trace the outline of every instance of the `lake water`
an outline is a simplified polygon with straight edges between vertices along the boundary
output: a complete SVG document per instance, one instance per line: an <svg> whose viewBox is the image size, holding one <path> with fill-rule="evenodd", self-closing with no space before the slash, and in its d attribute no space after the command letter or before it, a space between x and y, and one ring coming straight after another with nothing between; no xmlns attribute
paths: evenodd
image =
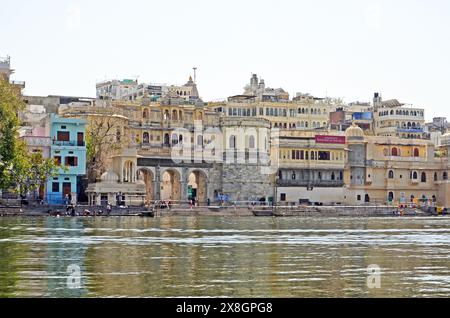
<svg viewBox="0 0 450 318"><path fill-rule="evenodd" d="M264 297L421 297L427 296L450 297L450 218L436 217L404 218L399 217L381 218L294 218L230 217L166 217L153 219L134 217L60 218L0 217L0 297L131 297L201 296ZM381 276L369 277L370 287L377 287L376 282L380 282L380 288L368 288L368 268L371 264L379 266Z"/></svg>

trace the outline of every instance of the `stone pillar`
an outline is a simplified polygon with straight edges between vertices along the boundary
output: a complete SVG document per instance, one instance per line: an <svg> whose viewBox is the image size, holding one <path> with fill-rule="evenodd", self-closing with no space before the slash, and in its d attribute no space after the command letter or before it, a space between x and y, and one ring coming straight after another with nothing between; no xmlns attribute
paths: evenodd
<svg viewBox="0 0 450 318"><path fill-rule="evenodd" d="M155 179L153 188L154 194L154 200L161 200L161 173L160 168L158 165L155 169Z"/></svg>
<svg viewBox="0 0 450 318"><path fill-rule="evenodd" d="M210 194L211 192L209 188L210 187L209 182L209 178L206 177L205 180L205 191L206 191L205 195L206 201L207 201L209 197L211 202L215 201L214 200L214 198L210 198Z"/></svg>
<svg viewBox="0 0 450 318"><path fill-rule="evenodd" d="M180 197L181 201L187 201L188 199L187 192L187 188L189 180L188 179L189 177L188 168L184 167L182 170L182 172L180 178L180 189L181 193Z"/></svg>

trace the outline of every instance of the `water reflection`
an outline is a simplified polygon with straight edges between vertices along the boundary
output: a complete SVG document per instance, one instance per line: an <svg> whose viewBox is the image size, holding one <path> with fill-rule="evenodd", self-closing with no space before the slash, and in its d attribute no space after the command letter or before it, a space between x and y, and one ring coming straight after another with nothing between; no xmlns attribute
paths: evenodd
<svg viewBox="0 0 450 318"><path fill-rule="evenodd" d="M187 217L159 218L118 217L114 218L0 218L0 297L27 296L65 297L180 296L291 297L381 297L450 296L449 260L450 256L450 219L440 218L255 218ZM366 284L367 267L372 264L380 265L382 272L380 289L369 289ZM81 288L71 290L67 285L67 267L73 263L81 268Z"/></svg>

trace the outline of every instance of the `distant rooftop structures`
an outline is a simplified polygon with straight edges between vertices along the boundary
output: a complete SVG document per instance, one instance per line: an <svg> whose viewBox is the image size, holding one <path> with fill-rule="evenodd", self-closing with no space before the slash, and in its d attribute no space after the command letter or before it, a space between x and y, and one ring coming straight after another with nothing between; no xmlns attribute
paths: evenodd
<svg viewBox="0 0 450 318"><path fill-rule="evenodd" d="M397 99L392 99L384 101L383 101L380 93L376 92L375 94L374 92L373 104L375 109L380 108L389 108L405 106L405 104L404 103L400 103Z"/></svg>
<svg viewBox="0 0 450 318"><path fill-rule="evenodd" d="M241 95L237 95L229 97L229 101L242 101L246 100L268 102L278 102L289 101L289 94L281 88L270 88L265 86L265 82L262 78L258 80L257 74L252 74L252 77L250 79L250 83L244 87L244 93Z"/></svg>
<svg viewBox="0 0 450 318"><path fill-rule="evenodd" d="M190 102L194 102L201 101L196 84L190 75L187 82L183 85L158 84L140 83L136 80L128 79L116 80L110 80L98 83L96 86L97 98L101 100L122 100L133 101L137 100L148 99L152 101L156 101L160 99L178 99Z"/></svg>

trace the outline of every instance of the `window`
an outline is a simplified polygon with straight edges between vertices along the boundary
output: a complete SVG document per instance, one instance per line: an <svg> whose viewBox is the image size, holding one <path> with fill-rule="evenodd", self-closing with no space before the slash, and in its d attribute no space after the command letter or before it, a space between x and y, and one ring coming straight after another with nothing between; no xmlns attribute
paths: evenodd
<svg viewBox="0 0 450 318"><path fill-rule="evenodd" d="M370 202L370 199L369 194L365 194L365 201L366 203Z"/></svg>
<svg viewBox="0 0 450 318"><path fill-rule="evenodd" d="M425 172L422 172L421 177L421 182L426 182L427 181L427 177Z"/></svg>
<svg viewBox="0 0 450 318"><path fill-rule="evenodd" d="M286 201L286 194L285 193L281 193L280 196L280 201Z"/></svg>
<svg viewBox="0 0 450 318"><path fill-rule="evenodd" d="M436 172L434 174L434 181L438 181L438 176Z"/></svg>
<svg viewBox="0 0 450 318"><path fill-rule="evenodd" d="M59 182L53 182L52 185L52 192L59 192Z"/></svg>
<svg viewBox="0 0 450 318"><path fill-rule="evenodd" d="M398 150L395 146L394 148L392 148L391 152L391 156L398 156Z"/></svg>
<svg viewBox="0 0 450 318"><path fill-rule="evenodd" d="M412 174L412 179L417 180L418 178L418 174L415 170Z"/></svg>
<svg viewBox="0 0 450 318"><path fill-rule="evenodd" d="M143 143L149 143L149 134L148 132L144 132L143 135Z"/></svg>
<svg viewBox="0 0 450 318"><path fill-rule="evenodd" d="M392 202L394 199L394 193L393 192L389 192L388 195L388 201Z"/></svg>
<svg viewBox="0 0 450 318"><path fill-rule="evenodd" d="M413 155L415 157L419 157L419 149L418 148L414 148Z"/></svg>
<svg viewBox="0 0 450 318"><path fill-rule="evenodd" d="M178 135L176 134L172 134L172 145L174 145L178 144L179 138L178 140Z"/></svg>
<svg viewBox="0 0 450 318"><path fill-rule="evenodd" d="M448 174L449 173L445 172L443 174L443 180L448 180Z"/></svg>
<svg viewBox="0 0 450 318"><path fill-rule="evenodd" d="M164 145L167 146L170 144L170 138L168 133L167 133L165 134L164 135Z"/></svg>
<svg viewBox="0 0 450 318"><path fill-rule="evenodd" d="M249 147L250 149L254 149L255 147L255 140L254 136L250 136L249 139Z"/></svg>
<svg viewBox="0 0 450 318"><path fill-rule="evenodd" d="M71 133L67 132L58 131L57 134L57 141L70 141L70 134Z"/></svg>
<svg viewBox="0 0 450 318"><path fill-rule="evenodd" d="M61 165L62 160L61 156L56 156L54 157L56 165L59 166Z"/></svg>
<svg viewBox="0 0 450 318"><path fill-rule="evenodd" d="M330 160L330 152L328 151L319 151L318 154L318 160Z"/></svg>
<svg viewBox="0 0 450 318"><path fill-rule="evenodd" d="M231 137L230 135L229 142L229 148L234 149L236 149L236 136L232 135Z"/></svg>
<svg viewBox="0 0 450 318"><path fill-rule="evenodd" d="M78 158L73 156L67 156L69 157L65 157L65 165L68 166L72 166L74 167L78 165Z"/></svg>
<svg viewBox="0 0 450 318"><path fill-rule="evenodd" d="M394 173L391 169L388 174L388 178L390 179L394 179Z"/></svg>
<svg viewBox="0 0 450 318"><path fill-rule="evenodd" d="M197 145L199 146L203 146L203 137L202 135L198 135L197 138Z"/></svg>
<svg viewBox="0 0 450 318"><path fill-rule="evenodd" d="M361 201L361 195L357 195L357 201Z"/></svg>

